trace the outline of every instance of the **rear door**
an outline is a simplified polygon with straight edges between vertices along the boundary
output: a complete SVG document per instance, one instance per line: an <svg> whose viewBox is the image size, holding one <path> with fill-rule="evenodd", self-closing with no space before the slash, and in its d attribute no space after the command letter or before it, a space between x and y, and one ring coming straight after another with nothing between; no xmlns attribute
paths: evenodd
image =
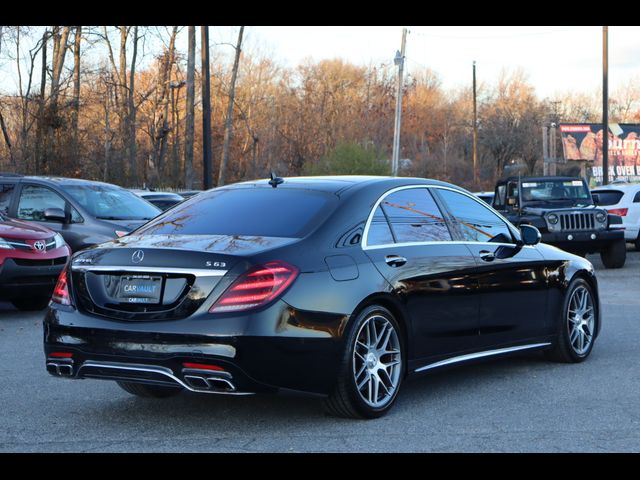
<svg viewBox="0 0 640 480"><path fill-rule="evenodd" d="M416 359L449 355L474 348L477 342L479 300L476 280L471 275L476 263L463 243L452 242L452 236L439 208L429 190L424 187L402 187L386 193L377 203L366 231L363 249L406 306L409 313L412 327L409 337L411 356Z"/></svg>
<svg viewBox="0 0 640 480"><path fill-rule="evenodd" d="M478 266L476 272L481 295L479 319L481 347L487 348L518 341L543 334L545 325L548 321L547 316L548 287L547 282L547 269L548 263L535 247L516 245L514 234L505 221L493 211L471 196L451 189L433 188L444 205L451 220L453 233L458 240L463 241L475 259Z"/></svg>

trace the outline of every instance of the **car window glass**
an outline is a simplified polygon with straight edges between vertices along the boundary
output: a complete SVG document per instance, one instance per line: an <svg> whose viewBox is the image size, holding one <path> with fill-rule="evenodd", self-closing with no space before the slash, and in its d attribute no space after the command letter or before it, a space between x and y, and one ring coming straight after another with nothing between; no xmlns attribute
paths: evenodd
<svg viewBox="0 0 640 480"><path fill-rule="evenodd" d="M387 220L380 206L378 206L375 211L369 229L367 240L367 245L381 245L395 243Z"/></svg>
<svg viewBox="0 0 640 480"><path fill-rule="evenodd" d="M506 185L502 184L504 185L499 185L496 190L496 196L495 196L493 204L496 206L504 206L505 203Z"/></svg>
<svg viewBox="0 0 640 480"><path fill-rule="evenodd" d="M64 211L66 202L62 197L48 188L31 185L23 186L20 196L18 207L17 218L26 220L45 221L44 214L45 209L50 208L58 208Z"/></svg>
<svg viewBox="0 0 640 480"><path fill-rule="evenodd" d="M434 241L446 241L451 240L451 235L439 209L429 191L424 188L412 188L398 191L386 196L381 203L383 209L389 219L393 233L398 243Z"/></svg>
<svg viewBox="0 0 640 480"><path fill-rule="evenodd" d="M7 215L12 193L14 188L14 184L0 184L0 214Z"/></svg>
<svg viewBox="0 0 640 480"><path fill-rule="evenodd" d="M457 192L442 189L438 191L439 195L443 198L454 222L455 226L462 236L464 241L510 243L513 241L511 233L506 223L492 211L478 202L467 196Z"/></svg>
<svg viewBox="0 0 640 480"><path fill-rule="evenodd" d="M639 203L640 201L640 191L636 193L633 200L633 203Z"/></svg>

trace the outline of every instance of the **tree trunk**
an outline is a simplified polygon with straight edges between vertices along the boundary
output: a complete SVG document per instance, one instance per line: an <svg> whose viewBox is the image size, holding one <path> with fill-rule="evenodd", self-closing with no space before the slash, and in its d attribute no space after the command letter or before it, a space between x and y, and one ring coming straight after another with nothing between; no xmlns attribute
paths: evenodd
<svg viewBox="0 0 640 480"><path fill-rule="evenodd" d="M36 150L35 157L34 174L39 175L42 165L45 161L44 156L43 133L44 135L44 120L45 102L47 62L47 43L49 35L49 32L45 31L42 40L42 57L41 74L40 95L38 109L38 117L36 135Z"/></svg>
<svg viewBox="0 0 640 480"><path fill-rule="evenodd" d="M73 106L71 120L72 125L73 145L74 156L76 157L76 165L79 164L78 159L79 152L78 135L78 122L80 99L80 62L81 42L82 26L76 26L74 44L74 71L73 94Z"/></svg>
<svg viewBox="0 0 640 480"><path fill-rule="evenodd" d="M233 67L229 95L229 100L225 125L223 147L222 157L219 170L218 182L218 186L221 186L225 184L226 167L228 163L230 144L232 133L233 112L235 95L235 87L239 63L244 26L240 26Z"/></svg>
<svg viewBox="0 0 640 480"><path fill-rule="evenodd" d="M195 26L188 26L188 46L186 92L186 116L185 149L184 163L185 179L185 186L188 190L193 188L193 163L194 133L195 87L195 51L196 47L195 36Z"/></svg>
<svg viewBox="0 0 640 480"><path fill-rule="evenodd" d="M162 109L161 115L156 128L156 138L158 141L154 163L157 169L156 175L158 179L164 175L164 159L166 152L168 134L170 130L168 121L170 97L171 81L171 74L174 61L175 51L175 41L178 27L174 26L171 34L168 51L166 55L161 74L161 82L160 86L161 92L161 97L159 103Z"/></svg>
<svg viewBox="0 0 640 480"><path fill-rule="evenodd" d="M133 185L137 184L138 179L136 131L136 126L137 106L134 101L135 85L135 73L137 56L138 40L138 26L134 26L133 35L133 47L131 65L129 73L129 82L127 100L128 108L127 116L128 150L129 165L131 173L130 177L130 181Z"/></svg>

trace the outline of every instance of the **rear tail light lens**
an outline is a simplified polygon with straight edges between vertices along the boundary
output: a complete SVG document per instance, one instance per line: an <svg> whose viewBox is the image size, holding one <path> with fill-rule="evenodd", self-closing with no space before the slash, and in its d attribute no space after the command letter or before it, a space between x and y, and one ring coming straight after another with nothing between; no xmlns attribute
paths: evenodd
<svg viewBox="0 0 640 480"><path fill-rule="evenodd" d="M130 232L118 230L115 230L115 233L118 238L125 236Z"/></svg>
<svg viewBox="0 0 640 480"><path fill-rule="evenodd" d="M611 214L613 214L621 216L626 216L628 212L628 208L620 208L618 209L610 209L607 211Z"/></svg>
<svg viewBox="0 0 640 480"><path fill-rule="evenodd" d="M68 267L65 267L60 274L52 295L52 302L57 303L63 305L71 305L71 303L68 286Z"/></svg>
<svg viewBox="0 0 640 480"><path fill-rule="evenodd" d="M254 267L243 274L234 281L208 311L215 313L219 313L241 311L259 307L268 303L285 291L298 275L299 269L283 261L275 261Z"/></svg>

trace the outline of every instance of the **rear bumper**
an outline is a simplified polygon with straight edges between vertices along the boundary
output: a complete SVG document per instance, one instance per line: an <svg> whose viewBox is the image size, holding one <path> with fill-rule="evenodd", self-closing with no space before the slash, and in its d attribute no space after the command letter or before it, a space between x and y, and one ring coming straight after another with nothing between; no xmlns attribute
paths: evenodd
<svg viewBox="0 0 640 480"><path fill-rule="evenodd" d="M49 309L44 321L44 349L49 373L69 378L98 378L180 386L196 392L240 394L291 390L324 395L329 394L337 377L343 342L341 338L326 331L301 327L300 321L307 313L297 311L280 300L265 310L246 317L208 318L200 316L179 321L149 322L114 321L83 313L71 308L55 306ZM223 370L194 371L184 363L211 365ZM50 356L54 351L73 355L70 359L56 359ZM328 314L321 314L323 324L327 326ZM341 322L344 316L335 315L334 321ZM206 379L211 379L212 388L206 388ZM260 324L259 330L252 326L253 321ZM198 380L191 377L205 377L205 382ZM223 388L226 380L232 387ZM64 366L56 370L56 363Z"/></svg>
<svg viewBox="0 0 640 480"><path fill-rule="evenodd" d="M58 277L66 262L66 257L59 257L58 259L42 260L34 260L6 258L0 266L0 298L5 299L10 299L22 297L35 297L50 296L52 292Z"/></svg>
<svg viewBox="0 0 640 480"><path fill-rule="evenodd" d="M624 230L604 230L596 232L566 232L558 233L546 232L542 234L542 242L556 246L567 251L598 252L607 249L612 243L625 238ZM590 237L595 234L595 239ZM568 239L571 235L571 240Z"/></svg>

